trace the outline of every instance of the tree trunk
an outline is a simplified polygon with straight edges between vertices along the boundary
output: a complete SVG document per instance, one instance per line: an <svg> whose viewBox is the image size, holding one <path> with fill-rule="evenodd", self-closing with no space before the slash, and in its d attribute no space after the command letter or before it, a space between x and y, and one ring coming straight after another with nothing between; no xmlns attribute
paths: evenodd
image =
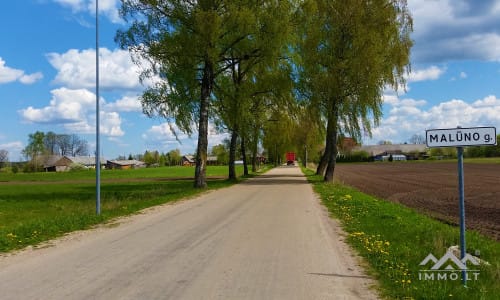
<svg viewBox="0 0 500 300"><path fill-rule="evenodd" d="M246 155L245 138L243 137L241 137L241 149L243 160L244 172L244 176L250 175L249 174L248 168Z"/></svg>
<svg viewBox="0 0 500 300"><path fill-rule="evenodd" d="M331 142L327 143L327 147L329 147L328 153L326 170L324 176L324 182L333 182L333 178L336 161L337 151L338 153L337 144L337 113L335 108L332 113L329 117L327 128L327 141L329 140Z"/></svg>
<svg viewBox="0 0 500 300"><path fill-rule="evenodd" d="M336 143L337 139L336 134L335 134L331 136L332 141L333 149L331 149L329 158L328 159L328 163L326 169L326 171L324 177L324 181L327 182L333 182L334 171L336 163L337 149L337 145Z"/></svg>
<svg viewBox="0 0 500 300"><path fill-rule="evenodd" d="M254 130L252 145L252 172L257 172L257 165L258 139L258 131L256 130Z"/></svg>
<svg viewBox="0 0 500 300"><path fill-rule="evenodd" d="M203 72L203 76L201 85L200 108L200 113L198 127L198 141L196 158L195 177L194 188L206 188L207 185L206 180L206 170L208 146L208 130L209 98L212 91L213 75L213 66L211 62L207 61L206 60Z"/></svg>
<svg viewBox="0 0 500 300"><path fill-rule="evenodd" d="M323 153L322 155L316 171L316 175L321 175L322 177L325 173L325 172L331 152L331 134L327 128L326 143L325 148Z"/></svg>
<svg viewBox="0 0 500 300"><path fill-rule="evenodd" d="M233 129L231 136L229 154L229 179L232 180L236 180L235 162L236 158L236 151L238 135L236 131L234 130Z"/></svg>

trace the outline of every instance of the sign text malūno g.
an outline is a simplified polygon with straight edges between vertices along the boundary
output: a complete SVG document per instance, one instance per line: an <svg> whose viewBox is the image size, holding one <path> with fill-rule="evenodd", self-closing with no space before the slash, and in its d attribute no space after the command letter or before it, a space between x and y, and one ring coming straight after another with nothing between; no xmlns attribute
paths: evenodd
<svg viewBox="0 0 500 300"><path fill-rule="evenodd" d="M426 130L426 143L428 147L458 147L471 146L492 145L496 145L496 127L475 127L473 128L462 128L440 129L436 129Z"/></svg>
<svg viewBox="0 0 500 300"><path fill-rule="evenodd" d="M429 148L438 147L457 147L458 171L459 212L460 224L460 245L461 259L465 259L466 253L465 224L465 208L463 158L464 147L469 146L493 146L497 144L495 127L483 127L465 128L457 127L459 128L443 129L436 129L426 130L426 143ZM467 280L467 274L466 270L462 270L462 282L465 287Z"/></svg>

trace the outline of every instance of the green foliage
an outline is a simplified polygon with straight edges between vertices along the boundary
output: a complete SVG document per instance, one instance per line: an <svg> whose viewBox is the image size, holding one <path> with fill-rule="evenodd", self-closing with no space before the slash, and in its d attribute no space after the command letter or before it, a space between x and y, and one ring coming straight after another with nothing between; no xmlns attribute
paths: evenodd
<svg viewBox="0 0 500 300"><path fill-rule="evenodd" d="M500 134L496 137L497 141L497 145L495 146L487 146L471 147L467 147L465 151L465 156L468 157L500 157Z"/></svg>
<svg viewBox="0 0 500 300"><path fill-rule="evenodd" d="M461 281L439 280L420 280L418 275L422 268L419 264L431 252L437 257L444 255L448 247L459 244L459 228L449 226L401 205L375 198L338 183L334 184L324 183L321 177L312 175L313 171L305 170L309 180L331 214L340 220L343 228L347 233L347 240L368 263L370 274L378 280L382 296L392 299L497 299L500 292L500 275L498 271L500 266L500 244L473 231L467 231L467 252L473 254L477 248L481 253L481 258L491 265L482 264L479 268L481 272L477 281L469 281L466 288L462 286Z"/></svg>
<svg viewBox="0 0 500 300"><path fill-rule="evenodd" d="M344 156L342 156L337 158L337 162L368 162L370 159L370 155L368 152L364 151L354 151Z"/></svg>
<svg viewBox="0 0 500 300"><path fill-rule="evenodd" d="M155 166L159 166L160 162L160 155L158 151L145 151L143 159L144 159L144 161L148 167Z"/></svg>
<svg viewBox="0 0 500 300"><path fill-rule="evenodd" d="M143 66L142 79L155 78L156 83L145 91L141 98L144 113L149 116L159 116L165 118L170 123L174 121L181 131L191 134L193 130L193 124L198 124L198 138L196 179L195 184L199 187L205 187L204 179L208 141L208 119L220 118L228 128L237 132L244 129L240 122L245 124L250 106L248 101L255 91L252 86L260 80L260 74L252 71L261 62L267 67L277 63L279 55L286 45L284 41L290 27L288 15L290 10L288 1L228 1L210 0L193 2L176 0L170 1L122 0L121 14L127 21L131 21L129 29L118 31L115 39L121 47L129 49L135 61Z"/></svg>
<svg viewBox="0 0 500 300"><path fill-rule="evenodd" d="M169 151L166 155L165 158L166 165L171 166L180 165L182 160L182 157L179 149Z"/></svg>
<svg viewBox="0 0 500 300"><path fill-rule="evenodd" d="M37 164L44 156L53 155L65 155L69 156L88 155L88 142L75 134L70 135L68 134L57 134L50 131L46 133L38 131L29 135L28 145L24 148L22 152L25 157Z"/></svg>
<svg viewBox="0 0 500 300"><path fill-rule="evenodd" d="M217 159L218 163L225 165L227 165L229 161L229 149L223 144L212 146L211 155L216 156L217 156Z"/></svg>
<svg viewBox="0 0 500 300"><path fill-rule="evenodd" d="M360 141L363 134L371 134L372 121L377 126L382 114L382 94L385 86L389 85L395 88L404 83L404 75L409 68L410 49L412 45L410 34L412 30L412 21L404 0L396 1L387 0L375 1L350 1L308 0L302 2L298 15L301 26L299 26L299 42L296 49L300 56L298 91L303 101L318 109L321 117L316 120L320 122L327 121L326 140L326 147L319 169L320 174L326 169L325 180L333 180L334 163L337 154L336 139L341 133Z"/></svg>

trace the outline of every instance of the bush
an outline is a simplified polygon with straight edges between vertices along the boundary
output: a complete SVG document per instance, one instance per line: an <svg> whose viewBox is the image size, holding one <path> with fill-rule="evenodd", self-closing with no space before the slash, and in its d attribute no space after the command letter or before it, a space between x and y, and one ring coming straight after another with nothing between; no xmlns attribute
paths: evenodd
<svg viewBox="0 0 500 300"><path fill-rule="evenodd" d="M368 162L370 158L369 154L365 151L353 151L353 152L345 156L341 156L337 157L337 162Z"/></svg>
<svg viewBox="0 0 500 300"><path fill-rule="evenodd" d="M69 168L70 168L70 171L80 171L88 169L84 166L80 164L74 163L72 163Z"/></svg>

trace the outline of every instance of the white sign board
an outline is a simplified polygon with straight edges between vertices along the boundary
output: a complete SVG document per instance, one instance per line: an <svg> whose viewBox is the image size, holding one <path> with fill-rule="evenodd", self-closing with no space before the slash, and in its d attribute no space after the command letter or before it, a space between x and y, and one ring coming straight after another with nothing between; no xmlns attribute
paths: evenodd
<svg viewBox="0 0 500 300"><path fill-rule="evenodd" d="M471 146L492 145L496 145L496 127L476 127L474 128L462 128L440 129L436 129L426 130L426 143L428 147L456 147Z"/></svg>

